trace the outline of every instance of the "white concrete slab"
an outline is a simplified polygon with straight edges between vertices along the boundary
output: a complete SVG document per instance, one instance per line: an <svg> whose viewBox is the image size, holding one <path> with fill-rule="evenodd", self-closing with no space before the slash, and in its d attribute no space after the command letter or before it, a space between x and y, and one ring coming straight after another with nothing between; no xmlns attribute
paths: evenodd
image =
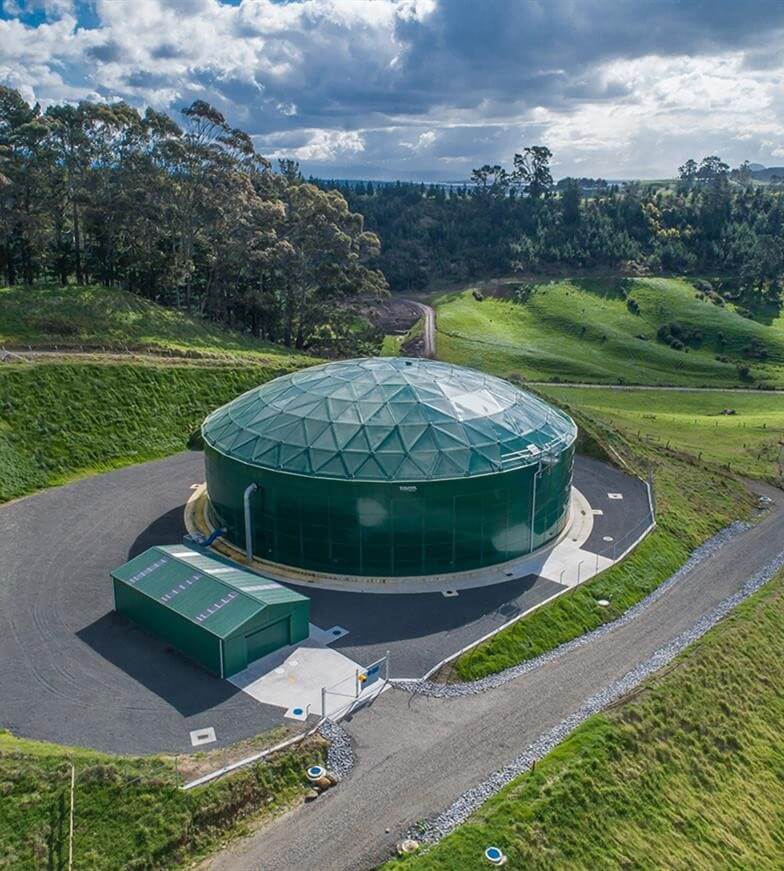
<svg viewBox="0 0 784 871"><path fill-rule="evenodd" d="M614 562L610 559L577 547L568 551L564 547L554 551L538 573L541 576L569 587L574 587L604 570Z"/></svg>
<svg viewBox="0 0 784 871"><path fill-rule="evenodd" d="M296 707L308 709L317 716L321 715L322 687L333 687L334 691L327 694L326 714L334 714L356 697L356 673L361 667L357 663L335 650L318 646L300 646L293 649L289 647L281 662L274 653L259 660L245 670L230 678L230 682L258 701L285 709L287 712Z"/></svg>
<svg viewBox="0 0 784 871"><path fill-rule="evenodd" d="M318 643L323 646L327 646L331 643L343 637L348 634L348 630L340 626L334 626L328 629L322 629L314 624L309 624L310 628L310 640Z"/></svg>

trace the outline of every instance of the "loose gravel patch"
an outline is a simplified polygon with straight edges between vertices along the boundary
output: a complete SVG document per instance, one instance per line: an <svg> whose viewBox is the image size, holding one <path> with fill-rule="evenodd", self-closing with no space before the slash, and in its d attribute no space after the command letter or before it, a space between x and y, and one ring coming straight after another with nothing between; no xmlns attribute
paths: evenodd
<svg viewBox="0 0 784 871"><path fill-rule="evenodd" d="M354 763L354 756L350 738L343 728L337 722L327 719L318 727L319 734L329 742L327 754L327 769L341 780L347 776L353 767Z"/></svg>
<svg viewBox="0 0 784 871"><path fill-rule="evenodd" d="M409 832L409 836L430 843L438 841L465 821L483 803L516 777L530 769L533 763L542 758L559 744L584 721L626 695L652 674L659 670L731 612L735 607L769 581L784 567L784 550L779 555L747 581L739 591L723 600L718 606L621 678L592 696L576 711L540 737L508 765L493 774L484 781L461 795L450 807L428 822L419 824ZM713 545L720 534L703 547ZM664 583L671 583L680 573ZM638 605L621 618L628 616Z"/></svg>
<svg viewBox="0 0 784 871"><path fill-rule="evenodd" d="M396 687L412 694L419 694L439 698L457 698L475 694L498 687L566 654L573 650L584 646L632 621L644 610L659 599L703 560L713 555L726 543L752 526L746 521L736 521L723 529L696 549L685 563L672 575L647 596L616 619L537 657L475 681L444 684L428 680L406 681L391 681Z"/></svg>

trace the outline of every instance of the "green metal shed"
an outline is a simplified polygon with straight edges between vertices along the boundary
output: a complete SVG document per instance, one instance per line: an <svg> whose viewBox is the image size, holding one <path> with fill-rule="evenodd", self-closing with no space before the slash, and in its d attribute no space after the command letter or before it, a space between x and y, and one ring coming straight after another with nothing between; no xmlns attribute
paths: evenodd
<svg viewBox="0 0 784 871"><path fill-rule="evenodd" d="M268 578L238 569L227 561L219 560L181 545L152 547L112 572L116 610L165 640L184 654L220 677L228 677L242 670L255 660L282 647L304 640L309 635L309 599Z"/></svg>

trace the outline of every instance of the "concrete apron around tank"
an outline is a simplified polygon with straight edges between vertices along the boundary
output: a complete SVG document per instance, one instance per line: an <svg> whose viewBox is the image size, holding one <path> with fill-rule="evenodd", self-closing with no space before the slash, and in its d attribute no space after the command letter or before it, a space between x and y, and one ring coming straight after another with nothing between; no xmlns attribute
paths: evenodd
<svg viewBox="0 0 784 871"><path fill-rule="evenodd" d="M373 577L318 573L266 561L255 557L248 561L245 551L223 537L218 538L211 546L219 553L266 577L287 583L332 590L392 594L458 591L497 584L531 575L539 575L547 559L562 560L567 566L580 560L580 556L575 556L591 535L594 519L590 504L585 496L572 486L569 518L564 529L558 537L531 553L510 561L470 571L425 576L389 577ZM185 524L189 533L210 534L214 529L208 515L206 485L202 484L194 490L185 508ZM613 562L602 557L595 565L587 565L580 580L586 580Z"/></svg>

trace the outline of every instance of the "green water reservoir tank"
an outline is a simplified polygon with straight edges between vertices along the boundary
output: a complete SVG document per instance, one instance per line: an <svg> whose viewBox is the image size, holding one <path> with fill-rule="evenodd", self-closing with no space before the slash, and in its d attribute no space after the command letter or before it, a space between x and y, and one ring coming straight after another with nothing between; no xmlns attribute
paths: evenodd
<svg viewBox="0 0 784 871"><path fill-rule="evenodd" d="M244 493L251 483L258 487L248 498L253 554L263 560L320 573L379 577L439 574L474 569L514 559L542 546L560 533L568 519L576 426L568 415L508 382L473 370L425 359L370 358L329 363L280 377L251 390L211 414L203 424L209 509L214 525L227 528L229 540L245 549Z"/></svg>

